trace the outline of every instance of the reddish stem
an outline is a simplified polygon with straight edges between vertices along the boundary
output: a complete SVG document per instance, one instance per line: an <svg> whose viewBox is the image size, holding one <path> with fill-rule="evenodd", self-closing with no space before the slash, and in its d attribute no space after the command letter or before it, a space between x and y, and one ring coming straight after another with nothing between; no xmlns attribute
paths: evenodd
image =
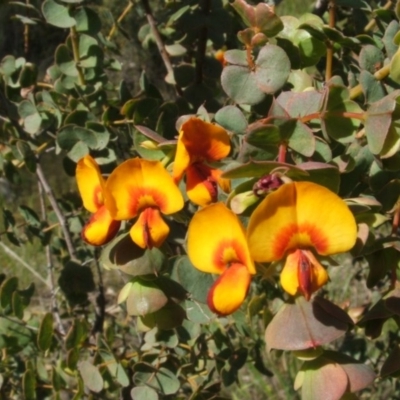
<svg viewBox="0 0 400 400"><path fill-rule="evenodd" d="M247 62L249 66L249 68L253 71L255 68L255 64L253 58L252 51L252 47L248 45L247 47L246 45L246 52Z"/></svg>
<svg viewBox="0 0 400 400"><path fill-rule="evenodd" d="M285 163L286 161L287 144L286 142L282 142L279 147L278 160L278 162Z"/></svg>
<svg viewBox="0 0 400 400"><path fill-rule="evenodd" d="M299 119L301 122L305 123L310 121L314 119L322 119L328 115L331 117L335 116L336 117L348 118L357 119L363 121L365 118L365 113L361 113L349 112L346 111L342 112L331 112L327 111L329 112L318 112L307 115Z"/></svg>
<svg viewBox="0 0 400 400"><path fill-rule="evenodd" d="M398 227L399 229L400 217L400 205L399 201L396 205L393 217L392 224L392 235L397 235ZM391 287L393 290L396 286L397 278L397 266L393 265L391 269Z"/></svg>

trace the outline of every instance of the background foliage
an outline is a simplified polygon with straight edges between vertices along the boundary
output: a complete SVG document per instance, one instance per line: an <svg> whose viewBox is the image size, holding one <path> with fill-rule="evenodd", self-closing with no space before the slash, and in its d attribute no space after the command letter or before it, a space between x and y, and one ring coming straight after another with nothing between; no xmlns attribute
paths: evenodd
<svg viewBox="0 0 400 400"><path fill-rule="evenodd" d="M336 0L316 5L285 0L271 13L265 13L264 2L207 0L109 2L72 0L0 1L0 160L3 225L0 244L3 254L0 293L0 397L6 399L79 399L83 398L170 399L215 399L232 398L311 399L395 398L399 396L399 292L397 281L399 258L398 230L400 182L399 86L400 82L399 27L399 4L391 1ZM137 251L123 233L101 250L84 244L79 235L88 216L77 193L74 179L76 162L90 152L107 176L121 161L136 156L169 162L173 159L178 117L193 113L216 122L232 133L232 155L221 163L226 177L232 179L233 192L223 202L249 191L260 178L276 168L275 160L284 161L292 179L315 181L346 198L359 226L359 240L351 253L327 260L331 281L311 303L335 315L335 325L318 348L296 353L286 339L291 320L275 318L283 305L309 311L310 303L291 303L264 264L254 280L246 304L230 317L216 318L204 303L213 278L194 269L185 253L186 228L196 208L188 202L183 211L170 220L172 231L167 248ZM282 142L287 145L285 159L278 155ZM243 221L247 221L252 209L244 206ZM148 306L144 314L136 305L143 300ZM337 387L344 382L344 393L329 386L330 380ZM331 369L342 365L340 377Z"/></svg>

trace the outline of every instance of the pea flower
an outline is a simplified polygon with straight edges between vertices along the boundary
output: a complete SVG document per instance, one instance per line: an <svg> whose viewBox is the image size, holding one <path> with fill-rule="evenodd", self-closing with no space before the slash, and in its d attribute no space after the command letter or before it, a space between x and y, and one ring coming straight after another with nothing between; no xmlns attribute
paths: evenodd
<svg viewBox="0 0 400 400"><path fill-rule="evenodd" d="M228 155L230 151L230 140L227 131L223 128L217 125L206 122L196 117L192 117L182 124L179 134L173 171L173 178L177 184L186 172L186 188L187 194L190 200L197 205L204 206L217 201L218 192L217 183L225 193L230 191L230 184L229 180L221 178L222 171L211 167L207 163L218 161L222 159Z"/></svg>
<svg viewBox="0 0 400 400"><path fill-rule="evenodd" d="M183 207L184 201L181 193L172 178L159 161L153 161L137 158L126 160L110 174L106 184L106 204L113 218L117 220L127 220L139 216L130 230L130 236L135 243L142 248L160 247L169 233L169 228L160 213L167 215L177 212Z"/></svg>
<svg viewBox="0 0 400 400"><path fill-rule="evenodd" d="M87 210L93 214L83 229L81 235L84 241L92 245L97 246L103 245L110 241L116 234L120 227L120 221L114 221L104 203L105 195L105 180L102 176L99 167L94 159L88 154L78 161L76 171L76 178L78 189L82 198L83 205Z"/></svg>
<svg viewBox="0 0 400 400"><path fill-rule="evenodd" d="M325 284L329 278L325 269L318 261L314 253L325 256L350 250L354 246L357 235L357 226L354 218L344 201L335 194L324 187L310 182L291 182L283 185L264 199L251 215L248 227L248 240L251 257L257 262L270 262L280 260L286 257L286 261L280 276L281 285L285 291L292 295L302 294L308 301L312 294Z"/></svg>
<svg viewBox="0 0 400 400"><path fill-rule="evenodd" d="M246 297L251 281L251 277L256 271L247 246L245 231L237 216L222 203L215 203L199 210L193 217L188 227L188 256L195 267L201 271L220 275L209 290L207 300L209 308L214 312L220 315L228 315L238 309Z"/></svg>

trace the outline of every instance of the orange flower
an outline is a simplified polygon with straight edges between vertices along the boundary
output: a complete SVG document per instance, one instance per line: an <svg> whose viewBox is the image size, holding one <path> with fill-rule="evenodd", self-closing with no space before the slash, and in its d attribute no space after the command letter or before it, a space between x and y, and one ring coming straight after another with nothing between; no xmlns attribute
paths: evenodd
<svg viewBox="0 0 400 400"><path fill-rule="evenodd" d="M111 174L106 184L106 204L113 218L117 220L124 220L139 217L130 230L130 236L135 243L142 248L160 247L169 233L169 228L160 213L168 215L177 212L183 207L184 203L182 195L171 177L159 161L151 161L139 158L135 158L126 161L119 165Z"/></svg>
<svg viewBox="0 0 400 400"><path fill-rule="evenodd" d="M81 234L84 241L92 245L97 246L103 245L110 241L115 236L118 231L120 226L120 222L113 219L104 204L105 181L96 162L90 155L87 155L78 161L76 171L76 178L79 192L82 198L83 204L86 209L93 214L83 229Z"/></svg>
<svg viewBox="0 0 400 400"><path fill-rule="evenodd" d="M317 260L313 252L324 256L347 251L354 246L357 235L357 227L354 217L342 199L324 187L310 182L291 182L283 185L276 191L268 195L259 205L251 216L248 228L248 241L251 255L255 261L268 262L276 261L286 257L286 261L280 277L282 288L291 295L301 293L308 300L312 294L326 283L329 275Z"/></svg>
<svg viewBox="0 0 400 400"><path fill-rule="evenodd" d="M222 171L211 167L205 163L218 161L227 156L230 151L230 140L227 131L218 125L212 124L195 117L190 117L182 126L179 135L173 171L173 178L177 184L186 172L186 188L189 199L198 205L204 206L216 201L218 194L217 184L226 192L230 192L230 184L229 180L221 178Z"/></svg>
<svg viewBox="0 0 400 400"><path fill-rule="evenodd" d="M201 271L220 275L211 288L208 294L208 304L211 310L221 315L227 315L237 310L244 300L247 294L251 280L251 275L255 273L255 268L250 256L245 235L245 231L237 216L222 203L216 203L203 208L194 215L189 225L188 232L188 255L194 266Z"/></svg>

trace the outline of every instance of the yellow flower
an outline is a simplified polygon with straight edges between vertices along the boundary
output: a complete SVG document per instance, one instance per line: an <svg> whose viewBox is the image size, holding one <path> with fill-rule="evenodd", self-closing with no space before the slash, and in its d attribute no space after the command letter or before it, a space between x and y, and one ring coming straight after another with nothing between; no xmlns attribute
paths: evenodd
<svg viewBox="0 0 400 400"><path fill-rule="evenodd" d="M126 161L119 165L111 174L106 183L106 197L105 202L113 218L117 220L127 220L138 216L137 220L130 230L130 236L135 243L142 248L160 247L169 233L169 227L163 219L161 213L167 215L177 212L183 207L184 203L182 195L171 177L159 161L151 161L139 158L135 158Z"/></svg>
<svg viewBox="0 0 400 400"><path fill-rule="evenodd" d="M246 297L251 280L251 275L255 273L255 268L248 249L244 229L237 216L222 203L216 203L203 208L194 215L189 225L188 232L188 256L195 267L201 271L220 275L211 288L208 294L208 304L211 310L221 315L227 315L238 309Z"/></svg>
<svg viewBox="0 0 400 400"><path fill-rule="evenodd" d="M221 178L221 171L206 164L212 162L219 161L228 155L230 151L230 140L227 131L218 125L212 124L195 117L190 117L182 126L179 135L173 171L173 179L178 183L186 172L186 188L189 199L198 205L204 206L216 201L218 193L217 184L226 192L230 192L230 184L229 180Z"/></svg>
<svg viewBox="0 0 400 400"><path fill-rule="evenodd" d="M76 171L76 179L79 191L82 198L83 204L86 209L93 214L83 229L81 234L84 241L92 245L97 246L103 245L111 240L115 236L119 229L120 225L120 221L115 221L111 216L104 203L105 181L96 162L90 155L87 155L78 161Z"/></svg>
<svg viewBox="0 0 400 400"><path fill-rule="evenodd" d="M343 200L324 187L310 182L294 182L285 184L262 201L251 216L248 228L248 241L251 255L256 262L271 262L286 258L285 264L280 277L282 288L293 296L299 292L307 299L328 281L328 275L326 271L317 260L313 252L324 256L347 251L354 246L357 235L357 227L354 217Z"/></svg>

